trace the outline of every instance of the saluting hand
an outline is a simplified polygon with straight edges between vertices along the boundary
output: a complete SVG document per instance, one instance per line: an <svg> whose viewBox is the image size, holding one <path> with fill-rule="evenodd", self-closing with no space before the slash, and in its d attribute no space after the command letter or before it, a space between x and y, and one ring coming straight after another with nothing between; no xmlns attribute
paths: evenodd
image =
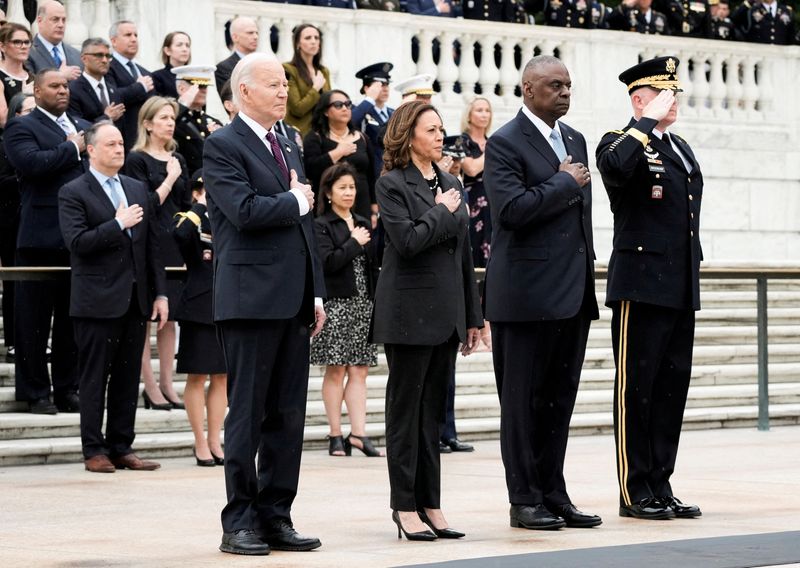
<svg viewBox="0 0 800 568"><path fill-rule="evenodd" d="M563 171L568 173L573 177L580 187L583 187L590 182L590 174L587 167L583 164L579 162L577 163L572 163L572 156L568 155L560 165L559 167L559 171Z"/></svg>
<svg viewBox="0 0 800 568"><path fill-rule="evenodd" d="M121 205L116 212L115 218L120 221L125 229L129 229L143 220L143 210L141 206L137 204L133 204L127 207Z"/></svg>
<svg viewBox="0 0 800 568"><path fill-rule="evenodd" d="M650 118L659 121L659 122L667 116L671 108L675 102L675 93L670 90L663 90L645 106L642 112L642 117Z"/></svg>
<svg viewBox="0 0 800 568"><path fill-rule="evenodd" d="M435 204L444 204L448 210L452 213L456 212L461 203L461 194L454 188L452 188L446 192L442 192L441 188L439 188L435 197Z"/></svg>
<svg viewBox="0 0 800 568"><path fill-rule="evenodd" d="M309 184L304 184L299 182L296 171L293 168L290 173L290 189L297 189L301 191L303 195L307 200L309 205L309 211L313 210L314 202L315 201L314 194Z"/></svg>

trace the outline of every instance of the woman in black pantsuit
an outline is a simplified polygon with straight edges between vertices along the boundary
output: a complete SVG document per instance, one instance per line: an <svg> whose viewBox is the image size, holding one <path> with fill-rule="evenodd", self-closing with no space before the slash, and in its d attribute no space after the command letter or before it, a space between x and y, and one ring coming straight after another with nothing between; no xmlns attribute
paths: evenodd
<svg viewBox="0 0 800 568"><path fill-rule="evenodd" d="M408 539L460 538L464 533L450 530L440 507L439 424L443 421L448 378L454 367L458 343L463 343L463 355L471 354L479 343L479 328L483 326L468 237L469 214L461 199L461 186L457 179L435 166L442 154L443 130L441 118L433 106L417 100L398 107L388 124L385 138L384 173L375 186L386 235L383 263L377 286L373 319L373 341L384 343L389 367L386 400L386 434L393 520Z"/></svg>

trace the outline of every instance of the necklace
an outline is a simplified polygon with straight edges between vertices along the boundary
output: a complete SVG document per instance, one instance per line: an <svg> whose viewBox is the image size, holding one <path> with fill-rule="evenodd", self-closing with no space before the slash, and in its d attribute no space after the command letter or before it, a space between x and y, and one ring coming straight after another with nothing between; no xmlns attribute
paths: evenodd
<svg viewBox="0 0 800 568"><path fill-rule="evenodd" d="M349 130L347 129L346 128L343 134L339 134L335 132L331 129L332 130L329 130L330 135L336 139L336 140L341 141L349 134Z"/></svg>

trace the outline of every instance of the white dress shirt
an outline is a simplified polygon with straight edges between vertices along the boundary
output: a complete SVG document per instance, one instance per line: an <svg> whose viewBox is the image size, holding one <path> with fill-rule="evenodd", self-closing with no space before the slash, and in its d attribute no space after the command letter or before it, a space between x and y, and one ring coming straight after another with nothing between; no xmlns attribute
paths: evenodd
<svg viewBox="0 0 800 568"><path fill-rule="evenodd" d="M541 133L545 139L555 151L551 137L552 130L556 130L563 141L562 131L561 133L558 120L555 124L553 129L524 105L522 107L522 111L529 119L533 124Z"/></svg>

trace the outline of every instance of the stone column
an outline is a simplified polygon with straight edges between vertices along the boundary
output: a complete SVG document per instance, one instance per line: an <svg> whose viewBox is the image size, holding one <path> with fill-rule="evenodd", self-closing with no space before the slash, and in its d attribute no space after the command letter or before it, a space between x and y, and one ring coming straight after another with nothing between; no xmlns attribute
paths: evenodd
<svg viewBox="0 0 800 568"><path fill-rule="evenodd" d="M64 41L68 44L75 46L79 48L82 43L88 36L88 30L86 24L83 19L82 8L82 0L64 0L67 18Z"/></svg>
<svg viewBox="0 0 800 568"><path fill-rule="evenodd" d="M109 0L94 0L94 18L90 28L90 35L93 37L100 37L107 38L111 22L111 8Z"/></svg>

